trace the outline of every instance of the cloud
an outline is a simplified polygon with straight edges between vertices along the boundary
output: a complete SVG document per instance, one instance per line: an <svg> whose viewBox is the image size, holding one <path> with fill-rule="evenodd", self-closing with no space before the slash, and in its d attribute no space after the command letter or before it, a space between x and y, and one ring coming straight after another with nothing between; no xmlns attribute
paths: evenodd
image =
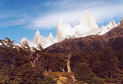
<svg viewBox="0 0 123 84"><path fill-rule="evenodd" d="M84 10L89 10L89 11L96 19L98 23L102 23L104 21L109 19L113 19L115 17L121 17L123 13L122 7L123 9L123 3L117 3L116 5L116 2L102 1L98 1L94 0L93 3L91 0L87 0L85 3L84 0L83 0L80 2L77 0L62 0L64 1L52 2L47 2L45 5L52 8L51 9L51 10L47 12L44 14L39 15L39 16L32 20L28 26L29 28L38 29L47 29L56 28L59 21L61 18L63 21L63 22L73 25L78 24L79 18L82 14Z"/></svg>
<svg viewBox="0 0 123 84"><path fill-rule="evenodd" d="M88 10L95 18L97 22L101 24L102 23L106 20L111 19L113 19L115 17L122 17L123 12L122 7L123 9L123 1L121 0L112 1L112 0L77 0L56 0L58 1L49 0L48 2L42 3L39 5L38 6L34 5L35 6L30 6L30 8L26 8L31 10L31 13L30 11L23 8L23 10L14 10L12 11L8 10L7 14L1 14L0 17L1 21L0 23L0 27L7 27L20 25L25 28L38 29L48 29L57 28L57 25L60 19L62 19L64 23L65 23L69 24L73 26L79 23L79 18L85 10ZM36 12L37 13L33 14L32 10ZM5 11L2 12L5 13Z"/></svg>
<svg viewBox="0 0 123 84"><path fill-rule="evenodd" d="M15 26L20 25L24 25L27 21L27 19L17 19L13 20L10 20L3 24L2 23L2 27Z"/></svg>
<svg viewBox="0 0 123 84"><path fill-rule="evenodd" d="M32 21L31 20L31 24L30 27L37 28L41 28L39 29L45 28L49 29L57 26L57 25L60 19L61 20L62 20L66 23L75 24L76 21L77 23L78 17L80 14L81 13L75 12L69 11L71 12L67 12L55 13L48 14L44 16L40 16Z"/></svg>
<svg viewBox="0 0 123 84"><path fill-rule="evenodd" d="M15 13L11 13L13 14L10 13L8 14L1 14L0 17L1 21L0 19L0 27L4 27L2 28L6 27L10 27L15 26L23 25L23 26L28 24L28 23L31 19L31 17L30 17L26 14L19 13L21 14ZM17 11L16 10L16 12L17 12Z"/></svg>

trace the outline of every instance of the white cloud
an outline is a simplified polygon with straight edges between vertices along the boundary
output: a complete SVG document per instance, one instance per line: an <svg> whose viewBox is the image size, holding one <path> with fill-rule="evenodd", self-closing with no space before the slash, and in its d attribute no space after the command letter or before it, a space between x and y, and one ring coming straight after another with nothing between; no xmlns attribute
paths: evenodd
<svg viewBox="0 0 123 84"><path fill-rule="evenodd" d="M37 18L32 21L31 20L31 24L30 27L39 28L46 28L50 29L51 28L56 27L60 19L62 19L65 23L74 24L78 21L78 17L80 14L81 13L75 12L69 11L71 12L67 12L55 13L48 14L44 16L41 16Z"/></svg>
<svg viewBox="0 0 123 84"><path fill-rule="evenodd" d="M24 25L27 21L27 19L23 19L25 18L21 19L10 20L3 24L2 23L2 27L13 26L20 25Z"/></svg>
<svg viewBox="0 0 123 84"><path fill-rule="evenodd" d="M123 17L122 15L123 13L123 1L121 0L114 1L106 0L87 0L59 0L57 1L47 1L49 2L42 4L41 2L41 6L35 6L39 8L42 7L46 8L46 10L41 8L43 10L39 13L38 14L40 15L34 16L30 14L32 13L26 14L22 14L24 13L28 13L28 10L24 10L25 12L22 10L14 11L7 11L11 13L10 14L4 15L5 14L0 15L0 18L2 22L1 21L0 26L5 26L3 27L21 25L26 28L37 29L48 29L57 28L57 25L60 19L64 20L62 21L73 26L79 23L79 17L82 15L83 11L88 10L96 19L98 23L101 23L105 21L105 20L112 19L115 17ZM33 11L34 9L35 7L32 7ZM9 20L8 18L14 18ZM5 22L4 20L5 18Z"/></svg>
<svg viewBox="0 0 123 84"><path fill-rule="evenodd" d="M0 20L1 18L0 22L1 20L0 24L0 27L7 27L14 26L23 25L27 25L28 23L31 19L28 15L24 14L17 14L15 13L11 14L11 13L7 15L7 14L2 15L4 14L0 15Z"/></svg>
<svg viewBox="0 0 123 84"><path fill-rule="evenodd" d="M105 20L110 19L115 17L119 17L122 16L123 12L123 3L116 4L102 1L97 1L89 2L91 1L83 2L78 2L78 0L77 1L73 0L72 0L70 4L70 0L65 0L52 3L54 2L49 2L45 4L50 7L51 7L52 11L50 11L46 13L44 14L46 15L41 15L36 18L32 20L28 26L29 27L34 29L36 28L41 29L45 29L56 28L59 21L61 18L63 21L63 22L73 25L77 24L79 20L79 18L84 10L89 10L93 16L95 16L96 19L98 23L100 23L104 21Z"/></svg>

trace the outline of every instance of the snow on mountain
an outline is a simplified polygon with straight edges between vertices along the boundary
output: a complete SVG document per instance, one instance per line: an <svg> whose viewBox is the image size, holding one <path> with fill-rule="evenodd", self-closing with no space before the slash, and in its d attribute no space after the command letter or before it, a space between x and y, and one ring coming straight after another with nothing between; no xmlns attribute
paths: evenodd
<svg viewBox="0 0 123 84"><path fill-rule="evenodd" d="M29 41L26 37L24 38L22 38L22 40L20 42L21 45L18 44L17 45L21 46L22 45L26 43L25 42L31 47L36 47L38 46L33 43L34 42Z"/></svg>
<svg viewBox="0 0 123 84"><path fill-rule="evenodd" d="M85 26L90 29L99 29L99 28L94 17L87 11L85 11L80 18L79 23L79 25Z"/></svg>
<svg viewBox="0 0 123 84"><path fill-rule="evenodd" d="M53 37L52 33L51 32L47 38L42 36L41 34L40 36L40 32L37 30L35 34L33 42L29 41L25 36L25 38L21 38L23 39L19 42L22 44L26 43L25 42L31 47L37 48L39 45L39 44L44 48L48 47L48 46L52 45L52 44L57 42L58 41L54 38Z"/></svg>
<svg viewBox="0 0 123 84"><path fill-rule="evenodd" d="M60 41L64 40L66 38L72 37L73 36L75 32L73 28L69 25L68 24L64 24L62 20L60 20L58 26L57 30L57 34L56 38Z"/></svg>
<svg viewBox="0 0 123 84"><path fill-rule="evenodd" d="M57 31L57 35L56 38L60 41L64 40L65 38L76 37L81 37L89 35L92 35L97 33L97 30L99 30L99 28L96 22L96 21L92 15L87 11L85 11L80 18L79 24L73 27L73 28L69 25L68 24L64 24L62 20L61 19L58 25Z"/></svg>
<svg viewBox="0 0 123 84"><path fill-rule="evenodd" d="M99 31L98 34L101 35L102 35L109 31L113 28L117 26L118 26L115 22L114 20L110 22L109 23L107 26L102 26Z"/></svg>
<svg viewBox="0 0 123 84"><path fill-rule="evenodd" d="M33 42L34 44L38 46L39 44L44 48L45 48L51 45L57 41L53 38L53 36L51 32L47 38L42 36L42 34L41 36L39 31L36 31L35 36Z"/></svg>
<svg viewBox="0 0 123 84"><path fill-rule="evenodd" d="M97 25L96 21L92 15L87 11L85 11L80 18L79 23L80 24L74 27L75 29L75 37L84 37L84 36L97 34L97 32L99 29L98 25Z"/></svg>
<svg viewBox="0 0 123 84"><path fill-rule="evenodd" d="M28 41L26 37L21 39L20 43L25 42L29 43L29 39Z"/></svg>
<svg viewBox="0 0 123 84"><path fill-rule="evenodd" d="M51 32L47 38L48 40L49 38L49 41L53 42L54 39L52 34Z"/></svg>
<svg viewBox="0 0 123 84"><path fill-rule="evenodd" d="M38 45L38 43L39 45L41 40L43 41L45 38L42 37L42 40L41 38L40 40L41 36L39 30L37 30L35 34L35 36L33 42Z"/></svg>
<svg viewBox="0 0 123 84"><path fill-rule="evenodd" d="M114 20L112 22L108 22L110 23L106 26L102 26L100 29L98 26L95 19L94 18L88 11L85 11L80 18L79 23L79 24L73 27L70 26L70 25L63 23L63 21L61 20L59 21L57 29L57 34L55 39L52 34L51 32L47 38L42 36L38 30L36 31L33 42L32 42L28 40L26 39L28 38L23 38L20 43L26 42L28 43L30 47L34 47L36 48L39 44L44 48L46 48L53 44L61 41L65 39L66 38L73 38L84 37L90 35L102 35L109 31L113 28L117 26L117 25Z"/></svg>

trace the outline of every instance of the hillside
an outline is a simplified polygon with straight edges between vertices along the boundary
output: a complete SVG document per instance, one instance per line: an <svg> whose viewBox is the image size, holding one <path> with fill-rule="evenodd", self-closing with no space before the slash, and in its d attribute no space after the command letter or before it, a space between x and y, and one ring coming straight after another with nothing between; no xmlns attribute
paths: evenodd
<svg viewBox="0 0 123 84"><path fill-rule="evenodd" d="M76 38L66 39L61 42L55 44L45 49L46 51L51 52L57 52L70 51L74 51L89 50L99 50L103 48L110 47L114 49L123 49L123 47L120 46L123 46L123 25L121 21L121 24L115 28L114 28L105 34L103 35L91 35L86 37Z"/></svg>

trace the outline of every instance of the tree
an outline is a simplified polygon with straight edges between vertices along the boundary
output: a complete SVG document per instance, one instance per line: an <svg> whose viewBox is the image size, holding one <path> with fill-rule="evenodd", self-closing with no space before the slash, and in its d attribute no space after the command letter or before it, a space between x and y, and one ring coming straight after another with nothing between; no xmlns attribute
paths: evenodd
<svg viewBox="0 0 123 84"><path fill-rule="evenodd" d="M105 48L107 49L103 49L101 52L101 61L102 63L100 67L101 68L100 72L104 74L102 74L102 77L108 76L109 78L113 78L113 74L115 71L116 73L119 67L119 61L117 57L117 54L114 52L116 51L114 51L110 48ZM101 72L101 71L102 71L102 72Z"/></svg>
<svg viewBox="0 0 123 84"><path fill-rule="evenodd" d="M15 45L14 46L14 41L10 40L8 37L4 37L7 39L3 40L0 40L1 46L4 47L9 47L13 48Z"/></svg>
<svg viewBox="0 0 123 84"><path fill-rule="evenodd" d="M66 60L67 64L66 62L67 66L67 70L70 74L72 72L71 69L70 62L71 64L70 60L72 56L72 53L70 53L66 55L65 54Z"/></svg>
<svg viewBox="0 0 123 84"><path fill-rule="evenodd" d="M2 72L2 74L0 74L2 78L2 81L0 81L2 83L10 84L27 83L37 83L35 84L40 83L47 84L47 83L49 84L51 82L52 84L52 80L48 78L46 78L41 74L43 73L41 56L43 54L41 54L42 52L41 51L36 49L35 51L33 48L33 52L30 47L26 44L28 46L19 47L21 48L17 49L16 48L13 43L14 42L9 39L5 40L0 40L1 44L0 49L0 72ZM46 80L48 79L49 81ZM31 63L32 61L32 65Z"/></svg>

